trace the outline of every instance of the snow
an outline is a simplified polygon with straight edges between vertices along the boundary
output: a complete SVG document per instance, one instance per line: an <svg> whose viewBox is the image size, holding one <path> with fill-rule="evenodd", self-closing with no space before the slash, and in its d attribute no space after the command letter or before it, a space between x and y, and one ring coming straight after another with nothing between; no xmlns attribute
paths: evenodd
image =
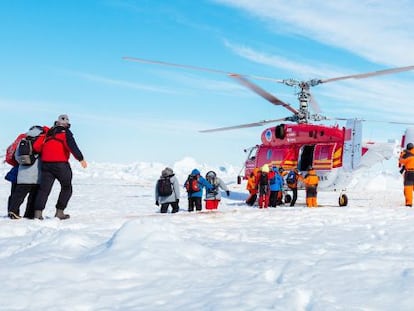
<svg viewBox="0 0 414 311"><path fill-rule="evenodd" d="M58 186L54 187L45 212L46 220L11 220L6 217L6 204L10 186L5 180L0 181L0 199L4 205L3 216L0 220L0 277L3 286L0 292L0 310L414 310L414 242L413 209L405 208L401 179L394 155L390 160L355 172L348 188L349 207L337 207L338 192L319 192L318 202L323 206L312 210L304 207L304 193L300 192L297 206L263 210L246 206L243 202L247 195L244 181L240 186L235 181L240 168L227 165L217 168L199 164L195 159L186 158L174 164L154 163L135 163L128 165L109 163L92 163L85 171L76 163L72 163L74 174L74 193L67 210L72 218L63 221L53 218ZM170 164L182 184L191 170L196 167L204 173L213 168L232 190L229 198L224 195L218 212L187 213L185 190L182 194L179 214L160 214L154 203L154 185L162 169ZM0 164L0 173L4 175L9 168L6 164Z"/></svg>

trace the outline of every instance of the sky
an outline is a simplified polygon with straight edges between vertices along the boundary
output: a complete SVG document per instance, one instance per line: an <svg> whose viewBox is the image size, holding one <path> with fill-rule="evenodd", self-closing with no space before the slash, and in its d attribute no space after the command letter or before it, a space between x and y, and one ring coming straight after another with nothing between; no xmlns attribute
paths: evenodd
<svg viewBox="0 0 414 311"><path fill-rule="evenodd" d="M306 311L345 310L412 311L414 303L414 241L413 210L404 206L402 178L398 171L386 169L386 161L375 166L356 171L351 178L347 193L349 200L348 207L337 207L338 192L318 192L319 208L306 209L304 191L299 191L296 207L283 206L276 208L261 209L244 205L247 194L245 181L240 185L235 182L235 166L215 167L188 157L171 165L180 183L184 183L188 170L195 166L204 172L214 169L230 189L230 196L223 195L217 212L188 213L185 191L181 191L180 210L177 214L160 214L158 207L154 205L154 185L166 163L140 162L127 164L107 163L92 163L87 170L74 166L73 195L65 212L71 215L70 219L61 221L53 217L59 188L55 186L48 200L43 221L26 219L14 220L5 217L5 208L0 214L0 277L2 284L0 295L0 310L66 311L113 310L135 311L140 310L174 311L191 310L230 311L249 310ZM6 203L11 184L0 178L0 202ZM0 172L2 176L10 169L8 165L0 162ZM395 165L396 157L389 160ZM21 215L26 207L22 204Z"/></svg>
<svg viewBox="0 0 414 311"><path fill-rule="evenodd" d="M135 57L210 68L230 72L276 78L306 80L314 78L330 78L403 66L414 65L414 19L414 2L406 0L387 1L353 0L344 2L306 1L203 0L197 1L175 0L168 1L122 0L53 1L17 0L0 2L0 104L1 112L0 151L5 150L15 137L35 124L52 125L58 115L65 113L69 115L76 140L87 161L127 163L140 161L174 163L188 155L199 161L219 165L240 165L246 157L243 149L260 143L261 127L214 133L198 133L202 130L289 116L289 111L271 104L223 74L212 73L124 61L122 57ZM406 72L392 75L327 83L313 88L312 93L326 117L359 118L377 121L413 122L411 95L414 72ZM406 126L384 123L364 122L364 140L400 139ZM283 84L254 80L258 85L294 107L298 105L294 89Z"/></svg>

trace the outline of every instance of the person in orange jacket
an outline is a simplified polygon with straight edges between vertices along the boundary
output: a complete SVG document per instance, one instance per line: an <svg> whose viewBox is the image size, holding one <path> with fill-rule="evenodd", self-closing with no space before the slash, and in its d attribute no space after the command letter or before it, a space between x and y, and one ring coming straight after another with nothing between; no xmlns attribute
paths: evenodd
<svg viewBox="0 0 414 311"><path fill-rule="evenodd" d="M414 186L414 147L413 143L408 143L406 147L406 152L402 153L399 159L399 164L405 168L404 175L404 186L405 206L412 207L413 194Z"/></svg>
<svg viewBox="0 0 414 311"><path fill-rule="evenodd" d="M306 191L306 203L307 207L313 208L318 206L317 203L317 190L319 179L315 171L312 166L309 166L308 171L305 177L303 177L299 175L300 180L304 183Z"/></svg>
<svg viewBox="0 0 414 311"><path fill-rule="evenodd" d="M257 183L257 178L259 170L259 168L255 168L250 174L247 181L246 188L247 189L249 193L249 197L245 201L247 205L252 206L255 204L257 197L258 190Z"/></svg>

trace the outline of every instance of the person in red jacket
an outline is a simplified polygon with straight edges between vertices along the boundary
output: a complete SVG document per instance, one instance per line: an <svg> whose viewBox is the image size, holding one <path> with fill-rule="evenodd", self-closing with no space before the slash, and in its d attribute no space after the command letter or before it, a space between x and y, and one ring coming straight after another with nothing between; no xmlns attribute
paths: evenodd
<svg viewBox="0 0 414 311"><path fill-rule="evenodd" d="M54 216L62 220L67 219L71 216L63 213L72 195L72 171L69 162L70 153L78 160L83 168L87 168L87 162L85 161L82 153L78 147L76 142L70 129L70 123L67 115L60 115L54 125L48 132L37 139L33 146L34 150L40 154L42 162L41 180L39 189L35 203L35 213L34 218L42 220L43 218L42 213L46 205L47 200L52 188L53 184L56 179L60 182L61 188L56 207L56 215Z"/></svg>

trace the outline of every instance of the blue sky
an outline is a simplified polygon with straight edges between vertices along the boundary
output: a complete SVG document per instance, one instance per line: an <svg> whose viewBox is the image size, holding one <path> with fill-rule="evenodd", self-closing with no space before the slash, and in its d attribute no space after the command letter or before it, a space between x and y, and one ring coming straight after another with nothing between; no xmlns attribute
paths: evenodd
<svg viewBox="0 0 414 311"><path fill-rule="evenodd" d="M123 55L205 67L244 74L273 77L278 79L293 78L297 79L328 78L414 64L414 3L408 0L384 1L303 1L203 0L195 1L93 0L55 1L16 0L0 2L0 102L1 112L0 150L4 150L17 134L25 131L33 124L51 125L60 113L67 113L71 119L73 132L87 160L105 162L157 161L168 164L190 156L203 163L240 165L245 157L242 149L260 143L260 134L267 127L261 127L201 135L198 130L286 117L290 113L282 107L276 107L223 75L123 61ZM406 122L414 121L412 94L414 72L329 83L315 87L312 91L324 115L331 117L358 117L367 119ZM369 140L399 139L405 126L365 122L364 139ZM253 81L273 94L297 108L295 89L267 81Z"/></svg>

